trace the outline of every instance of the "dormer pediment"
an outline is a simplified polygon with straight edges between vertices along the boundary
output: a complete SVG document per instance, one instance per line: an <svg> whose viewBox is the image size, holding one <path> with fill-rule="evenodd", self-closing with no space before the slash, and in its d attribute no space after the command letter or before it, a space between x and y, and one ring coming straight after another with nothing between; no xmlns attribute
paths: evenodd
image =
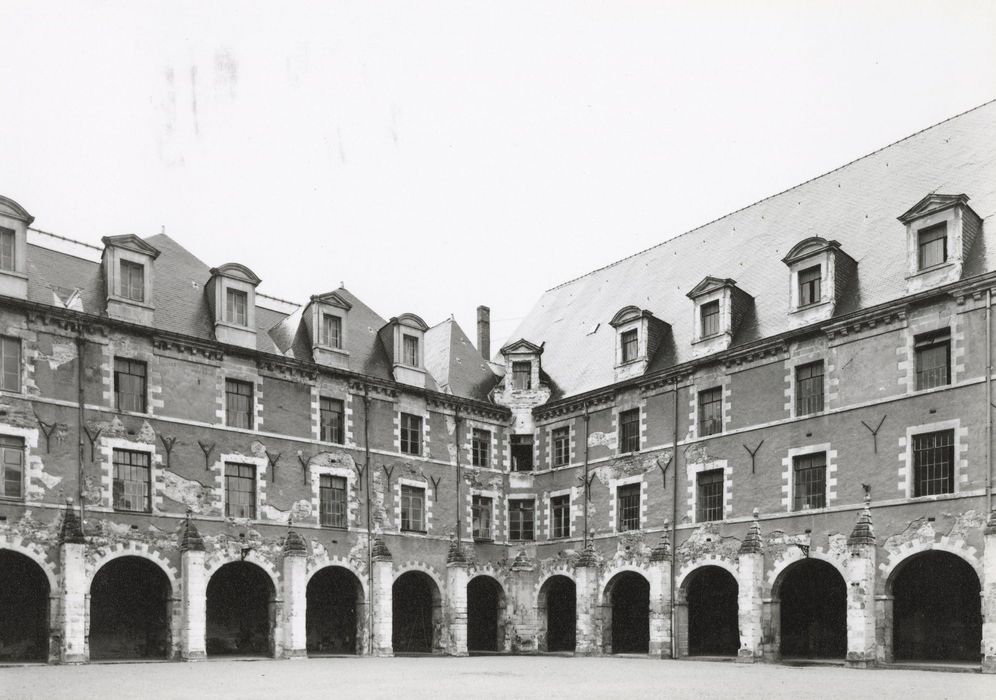
<svg viewBox="0 0 996 700"><path fill-rule="evenodd" d="M23 207L13 200L0 195L0 295L23 299L27 298L28 279L27 252L27 227L35 220Z"/></svg>
<svg viewBox="0 0 996 700"><path fill-rule="evenodd" d="M34 219L22 206L15 201L0 194L0 216L12 218L22 222L27 226L30 226Z"/></svg>
<svg viewBox="0 0 996 700"><path fill-rule="evenodd" d="M153 261L160 255L160 251L153 246L134 234L126 234L115 236L106 236L101 239L105 247L117 247L150 257Z"/></svg>
<svg viewBox="0 0 996 700"><path fill-rule="evenodd" d="M906 227L907 269L907 293L914 293L956 281L961 279L966 259L972 249L973 242L982 230L982 220L968 204L969 198L965 193L947 194L929 193L897 219Z"/></svg>
<svg viewBox="0 0 996 700"><path fill-rule="evenodd" d="M533 354L540 355L543 351L543 347L530 342L522 338L507 344L500 349L501 354L506 356L512 354Z"/></svg>
<svg viewBox="0 0 996 700"><path fill-rule="evenodd" d="M230 262L209 270L212 276L221 276L237 280L243 281L255 287L260 284L261 279L247 267L241 264Z"/></svg>
<svg viewBox="0 0 996 700"><path fill-rule="evenodd" d="M614 370L616 381L621 381L644 374L665 335L670 332L670 325L658 319L648 310L632 305L628 305L619 310L613 317L609 324L615 329Z"/></svg>
<svg viewBox="0 0 996 700"><path fill-rule="evenodd" d="M390 319L379 332L379 336L391 362L394 379L399 382L423 388L426 384L426 375L424 362L425 344L425 336L428 326L421 317L412 313L404 313Z"/></svg>
<svg viewBox="0 0 996 700"><path fill-rule="evenodd" d="M734 335L753 305L753 297L738 287L733 279L707 276L686 295L693 301L694 310L693 321L693 352L697 357L724 350L730 347Z"/></svg>
<svg viewBox="0 0 996 700"><path fill-rule="evenodd" d="M687 294L688 298L695 299L722 288L727 287L734 287L736 284L735 280L727 278L719 278L707 276L691 290Z"/></svg>
<svg viewBox="0 0 996 700"><path fill-rule="evenodd" d="M831 317L848 284L857 276L857 262L844 252L839 242L816 236L812 236L799 241L782 260L789 269L790 286L789 291L789 322L794 328L825 320Z"/></svg>
<svg viewBox="0 0 996 700"><path fill-rule="evenodd" d="M151 326L154 322L154 267L152 263L160 254L159 250L134 234L103 237L102 269L106 291L106 312L110 317Z"/></svg>
<svg viewBox="0 0 996 700"><path fill-rule="evenodd" d="M828 251L837 251L841 250L841 244L835 240L828 240L818 236L815 236L804 239L796 244L781 261L787 265L791 266L795 263Z"/></svg>
<svg viewBox="0 0 996 700"><path fill-rule="evenodd" d="M342 309L348 311L352 308L352 304L334 290L320 295L315 295L310 298L311 303L317 302Z"/></svg>
<svg viewBox="0 0 996 700"><path fill-rule="evenodd" d="M640 308L632 305L624 307L617 312L610 321L610 325L615 328L619 328L621 326L643 318L653 318L652 312Z"/></svg>
<svg viewBox="0 0 996 700"><path fill-rule="evenodd" d="M907 224L916 219L959 205L967 204L969 197L965 194L950 195L931 193L926 196L915 205L897 218L902 223Z"/></svg>
<svg viewBox="0 0 996 700"><path fill-rule="evenodd" d="M424 332L428 330L428 326L424 320L416 314L410 313L404 313L396 317L390 319L390 322L416 329Z"/></svg>
<svg viewBox="0 0 996 700"><path fill-rule="evenodd" d="M238 263L230 262L210 269L210 277L204 289L214 316L215 337L221 342L251 348L256 348L255 289L262 280L247 267Z"/></svg>

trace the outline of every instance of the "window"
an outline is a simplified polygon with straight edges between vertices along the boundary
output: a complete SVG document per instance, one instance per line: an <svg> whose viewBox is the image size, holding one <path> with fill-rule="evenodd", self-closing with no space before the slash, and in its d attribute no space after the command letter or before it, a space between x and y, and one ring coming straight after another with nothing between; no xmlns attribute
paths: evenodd
<svg viewBox="0 0 996 700"><path fill-rule="evenodd" d="M947 239L946 222L920 230L917 234L918 252L918 268L921 270L944 263L947 259Z"/></svg>
<svg viewBox="0 0 996 700"><path fill-rule="evenodd" d="M513 389L518 390L527 390L531 389L531 374L532 362L512 362L513 378Z"/></svg>
<svg viewBox="0 0 996 700"><path fill-rule="evenodd" d="M425 532L425 489L401 484L401 530L408 531Z"/></svg>
<svg viewBox="0 0 996 700"><path fill-rule="evenodd" d="M321 343L326 346L336 348L342 348L342 319L338 316L327 314L322 314Z"/></svg>
<svg viewBox="0 0 996 700"><path fill-rule="evenodd" d="M492 498L483 496L476 495L472 497L472 532L474 540L483 541L490 541L493 539L492 530L492 517L493 503Z"/></svg>
<svg viewBox="0 0 996 700"><path fill-rule="evenodd" d="M534 504L533 500L515 499L509 501L509 535L511 540L534 540Z"/></svg>
<svg viewBox="0 0 996 700"><path fill-rule="evenodd" d="M533 436L524 434L515 434L511 436L511 447L512 471L532 471L533 467Z"/></svg>
<svg viewBox="0 0 996 700"><path fill-rule="evenodd" d="M253 390L252 383L230 379L226 379L226 425L238 428L253 429Z"/></svg>
<svg viewBox="0 0 996 700"><path fill-rule="evenodd" d="M821 302L821 267L818 265L800 271L798 276L799 290L799 306L803 307Z"/></svg>
<svg viewBox="0 0 996 700"><path fill-rule="evenodd" d="M712 301L702 305L700 310L701 316L701 334L703 338L718 334L719 332L719 301Z"/></svg>
<svg viewBox="0 0 996 700"><path fill-rule="evenodd" d="M553 466L564 466L568 464L570 460L570 430L569 426L565 426L554 429L552 433L552 446Z"/></svg>
<svg viewBox="0 0 996 700"><path fill-rule="evenodd" d="M404 413L401 413L400 420L400 448L402 453L413 455L421 455L422 439L422 417Z"/></svg>
<svg viewBox="0 0 996 700"><path fill-rule="evenodd" d="M937 431L913 436L913 476L914 486L913 495L917 497L954 492L954 430Z"/></svg>
<svg viewBox="0 0 996 700"><path fill-rule="evenodd" d="M144 293L145 289L144 276L144 267L142 264L126 260L120 261L120 282L121 296L127 299L138 302L144 302Z"/></svg>
<svg viewBox="0 0 996 700"><path fill-rule="evenodd" d="M146 452L114 449L113 454L113 507L118 510L146 512L151 511L150 490L150 455Z"/></svg>
<svg viewBox="0 0 996 700"><path fill-rule="evenodd" d="M699 436L706 436L722 432L722 387L716 387L708 390L700 391L698 395L699 401Z"/></svg>
<svg viewBox="0 0 996 700"><path fill-rule="evenodd" d="M403 362L410 367L419 367L418 356L418 340L415 336L406 334L401 338L404 345L404 358Z"/></svg>
<svg viewBox="0 0 996 700"><path fill-rule="evenodd" d="M638 330L634 329L622 333L620 337L621 347L621 357L623 364L637 359L638 355Z"/></svg>
<svg viewBox="0 0 996 700"><path fill-rule="evenodd" d="M225 493L226 497L225 512L226 517L241 518L256 518L256 474L254 465L225 463Z"/></svg>
<svg viewBox="0 0 996 700"><path fill-rule="evenodd" d="M0 336L0 389L13 392L20 392L21 360L21 344L20 339L7 336Z"/></svg>
<svg viewBox="0 0 996 700"><path fill-rule="evenodd" d="M550 498L552 529L552 538L565 538L570 537L570 495L563 495Z"/></svg>
<svg viewBox="0 0 996 700"><path fill-rule="evenodd" d="M0 228L0 270L15 271L15 231L5 228Z"/></svg>
<svg viewBox="0 0 996 700"><path fill-rule="evenodd" d="M472 433L472 464L476 467L489 467L489 460L491 437L491 432L483 429L474 429Z"/></svg>
<svg viewBox="0 0 996 700"><path fill-rule="evenodd" d="M794 458L794 510L805 510L815 508L822 508L826 506L826 457L825 452L800 456Z"/></svg>
<svg viewBox="0 0 996 700"><path fill-rule="evenodd" d="M636 408L619 413L619 449L621 453L636 452L640 450L640 431L639 427L640 419L640 409Z"/></svg>
<svg viewBox="0 0 996 700"><path fill-rule="evenodd" d="M0 436L0 482L0 497L7 498L22 498L24 494L23 484L24 460L24 447L22 439L5 436Z"/></svg>
<svg viewBox="0 0 996 700"><path fill-rule="evenodd" d="M319 496L320 524L326 527L346 529L347 525L347 479L343 477L330 475L320 475Z"/></svg>
<svg viewBox="0 0 996 700"><path fill-rule="evenodd" d="M142 413L146 412L146 392L147 370L144 362L121 358L114 358L114 376L115 398L116 407L118 411L128 411Z"/></svg>
<svg viewBox="0 0 996 700"><path fill-rule="evenodd" d="M344 413L344 405L342 400L320 397L320 441L329 442L340 444L344 443L343 419Z"/></svg>
<svg viewBox="0 0 996 700"><path fill-rule="evenodd" d="M724 513L724 473L722 469L715 469L697 473L697 522L705 522L722 520Z"/></svg>
<svg viewBox="0 0 996 700"><path fill-rule="evenodd" d="M639 483L619 486L617 490L618 531L638 530L640 526L640 505L641 487Z"/></svg>
<svg viewBox="0 0 996 700"><path fill-rule="evenodd" d="M917 336L914 343L916 372L916 390L922 390L950 384L950 329L945 329L938 332Z"/></svg>
<svg viewBox="0 0 996 700"><path fill-rule="evenodd" d="M824 407L824 361L818 361L796 367L796 416L802 416L823 411Z"/></svg>
<svg viewBox="0 0 996 700"><path fill-rule="evenodd" d="M248 326L248 296L245 291L228 288L227 291L227 321L233 324L243 326Z"/></svg>

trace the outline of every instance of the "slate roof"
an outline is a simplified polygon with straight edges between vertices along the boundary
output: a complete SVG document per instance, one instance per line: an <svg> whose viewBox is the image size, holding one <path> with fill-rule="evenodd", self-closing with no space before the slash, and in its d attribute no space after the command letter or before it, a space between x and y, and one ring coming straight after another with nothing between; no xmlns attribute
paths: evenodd
<svg viewBox="0 0 996 700"><path fill-rule="evenodd" d="M487 401L490 390L494 388L497 378L490 365L480 354L457 322L451 318L429 329L425 334L424 364L426 369L439 385L439 390L450 394Z"/></svg>
<svg viewBox="0 0 996 700"><path fill-rule="evenodd" d="M620 308L632 304L671 324L674 344L651 361L649 371L691 360L693 304L685 295L707 275L735 279L738 286L755 298L754 318L745 323L733 340L734 346L789 330L789 270L781 260L798 241L814 235L837 240L858 265L858 279L835 310L836 315L894 300L905 296L906 252L905 226L896 219L930 192L969 195L968 205L983 219L983 231L992 230L996 201L996 100L924 130L844 166L636 254L548 290L510 337L544 344L543 368L567 397L614 383L614 331L609 322ZM980 236L966 256L963 277L996 269L996 247Z"/></svg>

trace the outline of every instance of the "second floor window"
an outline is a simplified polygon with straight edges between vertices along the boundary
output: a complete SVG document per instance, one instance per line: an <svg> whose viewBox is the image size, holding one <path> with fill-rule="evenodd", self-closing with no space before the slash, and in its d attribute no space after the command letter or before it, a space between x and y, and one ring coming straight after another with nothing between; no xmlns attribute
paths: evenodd
<svg viewBox="0 0 996 700"><path fill-rule="evenodd" d="M621 453L637 452L640 448L640 410L637 408L619 413L619 449Z"/></svg>
<svg viewBox="0 0 996 700"><path fill-rule="evenodd" d="M696 518L697 522L705 522L722 520L724 507L724 474L722 469L716 469L697 473L697 509Z"/></svg>
<svg viewBox="0 0 996 700"><path fill-rule="evenodd" d="M914 344L916 380L916 390L922 390L950 384L951 380L950 369L950 329L945 329L938 332L916 336Z"/></svg>
<svg viewBox="0 0 996 700"><path fill-rule="evenodd" d="M796 367L796 415L802 416L823 411L824 407L824 365L823 360Z"/></svg>
<svg viewBox="0 0 996 700"><path fill-rule="evenodd" d="M325 527L342 528L347 528L347 478L330 475L320 475L319 494L320 524Z"/></svg>
<svg viewBox="0 0 996 700"><path fill-rule="evenodd" d="M513 380L513 389L518 390L527 390L531 388L531 362L512 362Z"/></svg>
<svg viewBox="0 0 996 700"><path fill-rule="evenodd" d="M472 438L472 465L476 467L489 467L489 460L491 437L491 432L483 429L473 429Z"/></svg>
<svg viewBox="0 0 996 700"><path fill-rule="evenodd" d="M917 497L954 492L954 430L945 430L913 436L913 496Z"/></svg>
<svg viewBox="0 0 996 700"><path fill-rule="evenodd" d="M401 530L408 531L425 532L425 488L401 485Z"/></svg>
<svg viewBox="0 0 996 700"><path fill-rule="evenodd" d="M151 511L150 486L150 453L135 451L114 449L113 454L113 507L118 510L146 512Z"/></svg>
<svg viewBox="0 0 996 700"><path fill-rule="evenodd" d="M803 307L821 302L821 269L818 265L800 271L798 276L799 284L799 306Z"/></svg>
<svg viewBox="0 0 996 700"><path fill-rule="evenodd" d="M492 521L493 501L491 497L476 495L472 497L472 531L474 540L489 541L493 539L492 530Z"/></svg>
<svg viewBox="0 0 996 700"><path fill-rule="evenodd" d="M722 432L723 427L722 420L722 386L698 392L699 436L706 436Z"/></svg>
<svg viewBox="0 0 996 700"><path fill-rule="evenodd" d="M512 540L534 540L534 503L532 500L520 499L514 499L509 501L509 538Z"/></svg>
<svg viewBox="0 0 996 700"><path fill-rule="evenodd" d="M515 434L511 436L511 449L512 471L532 471L533 467L533 436L526 434Z"/></svg>
<svg viewBox="0 0 996 700"><path fill-rule="evenodd" d="M127 411L143 413L147 410L146 396L147 374L146 363L123 358L114 358L114 385L116 410L121 411Z"/></svg>
<svg viewBox="0 0 996 700"><path fill-rule="evenodd" d="M404 413L400 414L400 451L406 454L418 456L422 454L422 417Z"/></svg>
<svg viewBox="0 0 996 700"><path fill-rule="evenodd" d="M816 508L822 508L826 506L826 456L823 452L800 456L794 458L794 495L793 504L794 510L798 511Z"/></svg>
<svg viewBox="0 0 996 700"><path fill-rule="evenodd" d="M229 288L226 295L227 301L227 313L226 320L230 323L241 326L248 326L248 296L246 292L242 290L238 290Z"/></svg>
<svg viewBox="0 0 996 700"><path fill-rule="evenodd" d="M619 486L617 490L618 528L619 532L640 529L640 507L641 485L637 483Z"/></svg>
<svg viewBox="0 0 996 700"><path fill-rule="evenodd" d="M0 336L0 389L12 392L20 392L21 362L21 342L19 338L4 336Z"/></svg>
<svg viewBox="0 0 996 700"><path fill-rule="evenodd" d="M947 258L947 237L946 224L942 223L921 230L917 232L918 255L918 269L922 270L946 262Z"/></svg>
<svg viewBox="0 0 996 700"><path fill-rule="evenodd" d="M121 278L120 282L121 296L127 299L138 302L144 302L145 283L144 280L144 265L132 261L122 260L120 264L120 272Z"/></svg>
<svg viewBox="0 0 996 700"><path fill-rule="evenodd" d="M14 271L16 266L15 249L15 231L5 228L0 228L0 270L10 271Z"/></svg>
<svg viewBox="0 0 996 700"><path fill-rule="evenodd" d="M23 439L6 436L0 436L0 497L15 499L23 498L24 494L23 482L24 470L24 446Z"/></svg>
<svg viewBox="0 0 996 700"><path fill-rule="evenodd" d="M701 335L703 338L712 336L719 333L719 301L712 301L702 305L700 310L701 316Z"/></svg>
<svg viewBox="0 0 996 700"><path fill-rule="evenodd" d="M340 317L330 314L322 314L322 328L321 343L326 346L334 348L342 348L342 321Z"/></svg>
<svg viewBox="0 0 996 700"><path fill-rule="evenodd" d="M566 466L570 461L570 429L567 425L553 430L552 435L552 450L553 466Z"/></svg>
<svg viewBox="0 0 996 700"><path fill-rule="evenodd" d="M620 337L621 347L621 359L623 363L629 362L637 359L638 355L638 331L634 329L622 333Z"/></svg>
<svg viewBox="0 0 996 700"><path fill-rule="evenodd" d="M550 498L552 538L565 538L570 537L570 495L563 495Z"/></svg>
<svg viewBox="0 0 996 700"><path fill-rule="evenodd" d="M320 439L325 442L330 442L340 444L344 443L343 418L344 413L342 400L323 397L320 400Z"/></svg>
<svg viewBox="0 0 996 700"><path fill-rule="evenodd" d="M253 429L253 389L251 383L232 379L226 379L226 426L248 429Z"/></svg>
<svg viewBox="0 0 996 700"><path fill-rule="evenodd" d="M225 463L225 513L227 517L252 519L256 517L256 471L254 465Z"/></svg>
<svg viewBox="0 0 996 700"><path fill-rule="evenodd" d="M419 367L419 341L417 337L405 334L403 337L403 363L409 366L415 367Z"/></svg>

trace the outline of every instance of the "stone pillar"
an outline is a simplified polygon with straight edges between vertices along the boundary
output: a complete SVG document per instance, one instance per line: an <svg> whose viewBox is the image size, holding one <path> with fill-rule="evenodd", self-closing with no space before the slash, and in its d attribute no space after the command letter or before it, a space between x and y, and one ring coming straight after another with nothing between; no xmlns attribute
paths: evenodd
<svg viewBox="0 0 996 700"><path fill-rule="evenodd" d="M875 664L877 651L876 636L875 595L876 541L873 531L868 499L866 495L865 507L848 539L847 582L847 652L846 661L848 666L864 668Z"/></svg>
<svg viewBox="0 0 996 700"><path fill-rule="evenodd" d="M206 577L205 564L206 554L202 539L188 514L180 540L181 563L180 642L180 658L185 661L203 661L206 657Z"/></svg>
<svg viewBox="0 0 996 700"><path fill-rule="evenodd" d="M598 578L597 557L590 542L579 557L575 567L576 595L576 641L575 654L579 656L589 656L598 655L601 650L601 637L596 627L598 616Z"/></svg>
<svg viewBox="0 0 996 700"><path fill-rule="evenodd" d="M738 621L740 636L740 645L736 661L740 663L751 663L761 660L763 656L762 640L763 636L762 610L763 606L762 598L764 565L763 542L761 538L757 508L754 512L755 518L739 550L737 579L738 587Z"/></svg>
<svg viewBox="0 0 996 700"><path fill-rule="evenodd" d="M446 654L453 656L468 656L467 602L468 564L458 542L454 538L450 544L447 562L447 574L445 600L445 616L448 630L446 648Z"/></svg>
<svg viewBox="0 0 996 700"><path fill-rule="evenodd" d="M513 653L526 653L546 650L546 613L540 611L535 591L535 567L521 546L509 568L510 574L508 584L506 614L510 620L506 632L506 648Z"/></svg>
<svg viewBox="0 0 996 700"><path fill-rule="evenodd" d="M88 659L88 652L86 640L87 614L87 588L85 558L86 545L80 518L73 509L71 499L67 499L67 505L60 531L61 603L61 635L60 662L70 664L85 663Z"/></svg>
<svg viewBox="0 0 996 700"><path fill-rule="evenodd" d="M392 556L381 536L375 535L372 554L372 569L373 587L370 604L373 605L373 647L370 651L371 655L386 657L393 656L393 567Z"/></svg>
<svg viewBox="0 0 996 700"><path fill-rule="evenodd" d="M984 531L983 575L982 606L982 672L996 674L996 509L990 512Z"/></svg>
<svg viewBox="0 0 996 700"><path fill-rule="evenodd" d="M283 631L284 643L283 654L285 658L298 659L307 657L306 620L306 599L307 582L306 578L307 550L306 544L299 534L289 529L283 545Z"/></svg>
<svg viewBox="0 0 996 700"><path fill-rule="evenodd" d="M653 658L670 658L672 653L671 601L672 601L670 547L669 536L666 530L659 542L652 550L650 558L649 577L650 592L649 621L649 655Z"/></svg>

